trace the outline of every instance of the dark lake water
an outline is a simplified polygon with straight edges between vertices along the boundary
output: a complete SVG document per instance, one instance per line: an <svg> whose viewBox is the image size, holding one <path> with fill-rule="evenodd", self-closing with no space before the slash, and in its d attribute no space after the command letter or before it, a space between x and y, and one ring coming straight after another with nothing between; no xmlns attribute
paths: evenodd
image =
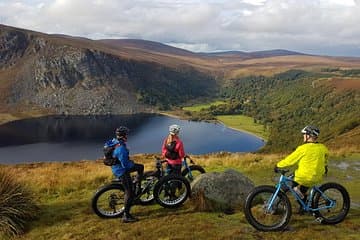
<svg viewBox="0 0 360 240"><path fill-rule="evenodd" d="M131 154L142 153L151 153L160 154L163 140L168 135L168 125L177 124L181 126L180 136L184 143L186 154L203 154L222 151L233 152L253 152L265 145L261 139L249 134L228 128L221 124L202 122L187 121L160 115L148 114L137 114L135 115L107 116L53 116L21 120L0 125L0 164L8 164L57 161L74 161L86 159L96 159L102 157L102 147L105 141L112 138L116 127L122 125L128 126L130 130L128 145Z"/></svg>

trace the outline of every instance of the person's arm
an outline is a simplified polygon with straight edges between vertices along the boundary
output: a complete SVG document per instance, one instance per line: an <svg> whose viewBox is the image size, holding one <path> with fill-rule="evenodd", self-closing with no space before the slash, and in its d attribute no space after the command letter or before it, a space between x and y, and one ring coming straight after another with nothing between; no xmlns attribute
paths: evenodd
<svg viewBox="0 0 360 240"><path fill-rule="evenodd" d="M165 146L166 144L167 139L165 139L162 145L162 157L165 158L165 155L166 151L167 151Z"/></svg>
<svg viewBox="0 0 360 240"><path fill-rule="evenodd" d="M178 146L177 146L179 157L179 158L183 159L185 157L185 153L183 143L180 139L177 141Z"/></svg>
<svg viewBox="0 0 360 240"><path fill-rule="evenodd" d="M303 152L299 146L298 148L284 159L277 163L276 167L281 168L287 167L291 166L295 164L300 160L303 155Z"/></svg>
<svg viewBox="0 0 360 240"><path fill-rule="evenodd" d="M133 167L134 163L132 160L130 160L128 151L125 146L120 146L116 156L119 160L122 167L127 170L131 169Z"/></svg>
<svg viewBox="0 0 360 240"><path fill-rule="evenodd" d="M327 175L328 171L328 158L329 154L328 150L324 145L325 149L325 154L324 152L325 156L325 163L324 161L325 167L325 175Z"/></svg>

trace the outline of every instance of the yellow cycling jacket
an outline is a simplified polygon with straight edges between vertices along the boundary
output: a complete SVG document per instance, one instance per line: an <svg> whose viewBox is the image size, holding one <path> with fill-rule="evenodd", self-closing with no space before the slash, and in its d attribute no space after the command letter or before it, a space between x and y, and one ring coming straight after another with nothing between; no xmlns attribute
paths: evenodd
<svg viewBox="0 0 360 240"><path fill-rule="evenodd" d="M308 187L310 187L319 183L320 183L325 172L325 167L327 163L328 150L325 145L318 143L305 143L297 148L294 152L289 155L284 159L277 163L277 167L282 168L291 166L297 163L299 167L295 171L295 176L294 180L301 185Z"/></svg>

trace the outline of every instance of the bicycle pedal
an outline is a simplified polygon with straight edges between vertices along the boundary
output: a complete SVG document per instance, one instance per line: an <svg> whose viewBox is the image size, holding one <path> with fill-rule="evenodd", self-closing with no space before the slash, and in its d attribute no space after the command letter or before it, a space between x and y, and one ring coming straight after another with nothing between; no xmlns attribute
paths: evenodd
<svg viewBox="0 0 360 240"><path fill-rule="evenodd" d="M315 219L315 222L322 223L323 219L324 218L318 217Z"/></svg>

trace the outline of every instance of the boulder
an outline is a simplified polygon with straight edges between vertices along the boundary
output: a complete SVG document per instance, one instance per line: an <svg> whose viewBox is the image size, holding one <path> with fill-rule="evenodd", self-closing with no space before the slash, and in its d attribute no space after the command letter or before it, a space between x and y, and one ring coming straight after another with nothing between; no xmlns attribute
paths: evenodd
<svg viewBox="0 0 360 240"><path fill-rule="evenodd" d="M221 173L219 172L212 172L199 175L191 184L192 192L192 202L197 210L204 211L216 211L233 212L234 209L238 209L242 210L245 200L248 194L254 187L254 183L248 178L238 171L231 169L229 169Z"/></svg>

